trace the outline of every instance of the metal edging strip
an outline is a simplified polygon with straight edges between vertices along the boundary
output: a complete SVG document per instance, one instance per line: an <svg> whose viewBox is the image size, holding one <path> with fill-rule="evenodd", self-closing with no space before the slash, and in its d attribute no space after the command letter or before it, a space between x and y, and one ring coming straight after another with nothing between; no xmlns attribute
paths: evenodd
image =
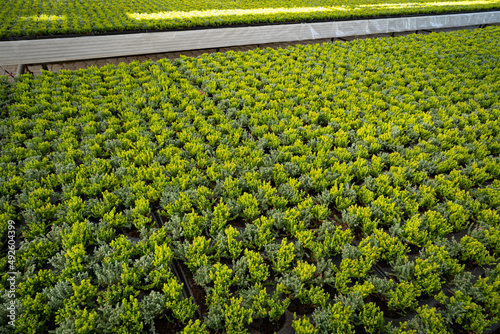
<svg viewBox="0 0 500 334"><path fill-rule="evenodd" d="M95 36L85 36L70 38L57 38L11 41L0 42L0 65L37 64L137 55L238 46L254 44L260 44L336 38L435 29L451 28L500 23L500 11L470 13L374 19L273 25L193 30Z"/></svg>

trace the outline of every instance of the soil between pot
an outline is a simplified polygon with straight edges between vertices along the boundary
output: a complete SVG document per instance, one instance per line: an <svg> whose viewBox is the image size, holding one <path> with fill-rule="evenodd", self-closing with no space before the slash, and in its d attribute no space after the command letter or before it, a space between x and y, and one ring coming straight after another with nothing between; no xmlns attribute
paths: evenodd
<svg viewBox="0 0 500 334"><path fill-rule="evenodd" d="M311 314L315 309L316 308L310 305L305 305L301 303L299 299L293 299L293 301L292 299L288 308L289 311L298 315L302 315Z"/></svg>
<svg viewBox="0 0 500 334"><path fill-rule="evenodd" d="M367 333L363 325L358 325L354 327L354 332L357 334L363 334Z"/></svg>
<svg viewBox="0 0 500 334"><path fill-rule="evenodd" d="M205 289L198 285L194 280L192 273L182 261L178 261L179 268L183 273L186 280L186 284L189 284L190 290L195 301L199 308L200 313L205 315L208 311L208 308L206 304L206 296Z"/></svg>
<svg viewBox="0 0 500 334"><path fill-rule="evenodd" d="M178 323L174 323L168 322L166 318L162 317L160 318L156 318L155 321L155 333L153 334L174 334L180 332L185 326L185 325L179 322Z"/></svg>
<svg viewBox="0 0 500 334"><path fill-rule="evenodd" d="M251 324L250 327L254 329L254 334L271 334L279 332L282 327L283 329L283 327L287 321L287 316L285 312L277 321L271 322L268 317L264 318L265 319L260 319Z"/></svg>
<svg viewBox="0 0 500 334"><path fill-rule="evenodd" d="M373 296L370 296L367 300L367 301L372 302L374 302L380 309L383 313L385 318L396 319L404 318L406 317L401 311L397 311L391 310L388 308L388 304L386 299L383 296L377 295ZM407 314L412 312L410 310Z"/></svg>

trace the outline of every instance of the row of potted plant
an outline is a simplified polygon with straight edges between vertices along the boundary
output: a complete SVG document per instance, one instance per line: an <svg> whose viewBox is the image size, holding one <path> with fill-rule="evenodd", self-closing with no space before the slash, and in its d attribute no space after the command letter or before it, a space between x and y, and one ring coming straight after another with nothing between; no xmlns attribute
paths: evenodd
<svg viewBox="0 0 500 334"><path fill-rule="evenodd" d="M40 76L24 75L11 86L5 85L1 127L0 195L2 247L7 247L9 219L16 222L17 314L16 332L145 332L164 320L179 330L194 331L244 332L257 319L278 323L290 312L296 312L293 327L298 332L350 332L363 325L368 332L442 328L481 331L498 316L496 302L499 242L498 123L498 87L496 80L497 28L375 41L371 40L239 53L233 52L167 61L124 64L77 71L45 72ZM170 267L173 259L181 262L204 293L196 301L181 294L184 287ZM2 290L7 292L9 256L0 258ZM485 272L476 280L463 281L472 267ZM414 319L395 327L391 323L408 312ZM435 295L439 307L420 307ZM203 319L193 320L195 310L206 307ZM388 74L380 69L397 67L400 73Z"/></svg>

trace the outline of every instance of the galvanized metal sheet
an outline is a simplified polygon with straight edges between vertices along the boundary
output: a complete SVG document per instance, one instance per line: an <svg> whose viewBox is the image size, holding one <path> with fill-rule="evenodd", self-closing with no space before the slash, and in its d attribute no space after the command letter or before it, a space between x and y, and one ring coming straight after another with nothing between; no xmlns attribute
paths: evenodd
<svg viewBox="0 0 500 334"><path fill-rule="evenodd" d="M345 37L392 33L421 30L452 28L469 26L500 23L500 11L487 12L377 19L366 19L330 22L219 28L142 33L95 36L85 36L70 38L56 38L0 42L0 65L38 64L148 54L246 45Z"/></svg>

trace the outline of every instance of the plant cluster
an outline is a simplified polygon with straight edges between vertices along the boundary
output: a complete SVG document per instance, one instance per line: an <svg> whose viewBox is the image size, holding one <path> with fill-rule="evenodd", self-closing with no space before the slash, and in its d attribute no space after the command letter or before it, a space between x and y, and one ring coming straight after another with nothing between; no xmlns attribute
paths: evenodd
<svg viewBox="0 0 500 334"><path fill-rule="evenodd" d="M443 331L457 329L479 333L500 316L498 254L500 250L500 141L500 72L498 64L500 29L493 27L480 30L305 46L283 49L220 53L198 57L95 68L22 76L3 91L6 98L0 128L0 214L4 221L15 220L20 244L17 254L16 333L142 333L153 328L160 318L188 332L246 332L253 321L279 322L292 307L310 311L295 318L293 326L298 333L348 333L362 327L366 332ZM184 263L207 297L199 302L187 297L171 266L173 259ZM2 291L9 289L6 251L0 259ZM411 319L396 326L387 317L409 314ZM208 312L196 321L192 318L201 302ZM374 269L387 266L390 277L378 277ZM422 305L430 297L437 296L438 307ZM485 271L481 277L472 277L470 267ZM1 224L2 246L6 246L7 230ZM2 292L0 304L9 303Z"/></svg>

